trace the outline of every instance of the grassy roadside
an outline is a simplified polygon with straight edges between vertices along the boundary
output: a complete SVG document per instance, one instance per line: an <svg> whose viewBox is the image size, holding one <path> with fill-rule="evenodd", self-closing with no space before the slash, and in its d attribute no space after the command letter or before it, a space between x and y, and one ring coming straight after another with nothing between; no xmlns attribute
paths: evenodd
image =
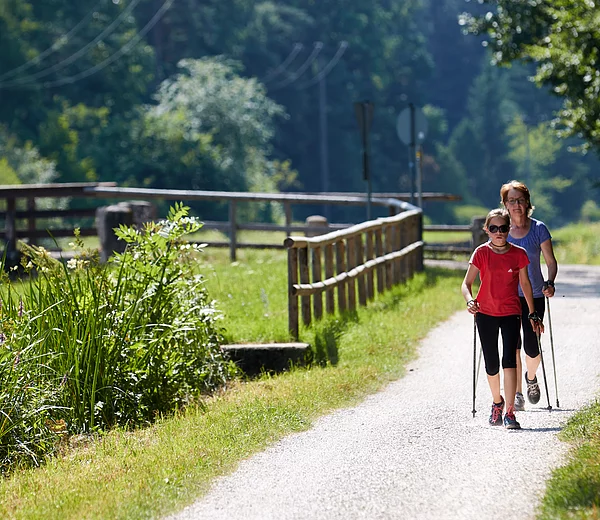
<svg viewBox="0 0 600 520"><path fill-rule="evenodd" d="M433 327L463 305L458 289L463 274L428 268L405 286L394 289L354 316L329 320L314 330L302 330L303 339L313 343L316 333L334 340L338 364L328 363L250 382L237 382L226 391L182 412L177 416L161 420L153 427L133 432L115 431L77 448L66 449L64 456L52 459L42 468L18 472L0 483L0 517L25 519L80 518L106 519L155 517L180 508L206 490L211 480L234 469L238 462L287 434L309 428L316 418L334 409L355 404L363 397L402 375L404 364L414 357L418 341ZM285 319L277 314L285 284L285 261L276 260L277 253L256 251L232 266L208 257L205 268L210 293L223 304L226 314L231 309L244 310L244 316L224 320L231 340L260 340L261 335L271 339L285 329Z"/></svg>
<svg viewBox="0 0 600 520"><path fill-rule="evenodd" d="M600 402L596 401L573 416L560 434L561 440L571 443L573 447L567 464L555 470L548 484L546 494L541 505L538 519L598 519L600 508Z"/></svg>
<svg viewBox="0 0 600 520"><path fill-rule="evenodd" d="M558 519L598 519L600 515L600 402L596 402L573 415L560 435L560 439L573 445L567 463L553 471L537 515L539 520ZM556 256L559 264L579 264L600 265L600 223L577 223L553 231L553 237L556 243ZM558 276L560 281L560 266Z"/></svg>

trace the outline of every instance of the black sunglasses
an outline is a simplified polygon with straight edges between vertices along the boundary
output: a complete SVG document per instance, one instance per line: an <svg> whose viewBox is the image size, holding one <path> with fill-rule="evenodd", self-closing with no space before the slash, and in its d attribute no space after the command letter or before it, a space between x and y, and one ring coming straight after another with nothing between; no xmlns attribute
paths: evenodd
<svg viewBox="0 0 600 520"><path fill-rule="evenodd" d="M509 225L504 224L506 225L499 225L501 226L494 225L490 225L487 230L491 233L497 233L498 231L501 233L508 233L509 231Z"/></svg>

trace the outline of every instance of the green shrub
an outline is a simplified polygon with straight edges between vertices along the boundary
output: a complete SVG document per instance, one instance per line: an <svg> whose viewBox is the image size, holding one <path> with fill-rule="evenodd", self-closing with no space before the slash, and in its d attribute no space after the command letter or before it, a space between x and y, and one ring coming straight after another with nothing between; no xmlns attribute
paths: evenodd
<svg viewBox="0 0 600 520"><path fill-rule="evenodd" d="M176 204L165 221L148 224L141 230L122 226L116 234L127 243L126 252L113 256L108 264L99 264L98 255L81 249L76 257L65 264L53 259L44 248L23 245L24 267L29 276L22 284L13 286L7 279L7 288L2 294L2 330L8 347L0 360L0 381L18 381L28 388L21 411L17 414L10 406L16 395L2 397L0 413L8 426L0 432L0 448L5 451L11 443L38 443L22 436L36 435L36 428L47 420L51 431L64 424L61 434L89 432L119 425L134 426L148 422L185 404L193 397L221 386L234 374L234 366L221 355L222 333L218 325L220 316L209 299L202 277L194 267L201 248L185 241L183 237L198 230L202 225L188 215L188 208ZM46 410L47 417L32 417L32 410ZM23 432L20 439L7 437L9 432ZM25 352L29 363L14 361L23 358ZM81 248L81 242L76 234L76 247Z"/></svg>

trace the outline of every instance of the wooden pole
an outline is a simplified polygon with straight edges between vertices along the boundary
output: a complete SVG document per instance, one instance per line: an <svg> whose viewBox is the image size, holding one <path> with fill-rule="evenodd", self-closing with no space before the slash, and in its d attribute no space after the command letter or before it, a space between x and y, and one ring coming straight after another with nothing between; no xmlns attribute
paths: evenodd
<svg viewBox="0 0 600 520"><path fill-rule="evenodd" d="M298 283L298 250L295 248L289 248L287 256L288 256L288 329L290 334L295 341L298 341L299 337L298 308L298 298L293 291L293 286Z"/></svg>

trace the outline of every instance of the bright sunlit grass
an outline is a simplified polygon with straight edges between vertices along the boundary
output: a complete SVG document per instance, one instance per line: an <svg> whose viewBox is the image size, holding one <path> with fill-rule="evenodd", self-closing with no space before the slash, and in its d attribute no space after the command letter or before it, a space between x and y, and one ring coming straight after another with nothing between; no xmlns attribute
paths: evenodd
<svg viewBox="0 0 600 520"><path fill-rule="evenodd" d="M579 223L572 224L557 230L552 230L553 238L556 243L556 254L559 264L577 264L600 265L600 223Z"/></svg>

